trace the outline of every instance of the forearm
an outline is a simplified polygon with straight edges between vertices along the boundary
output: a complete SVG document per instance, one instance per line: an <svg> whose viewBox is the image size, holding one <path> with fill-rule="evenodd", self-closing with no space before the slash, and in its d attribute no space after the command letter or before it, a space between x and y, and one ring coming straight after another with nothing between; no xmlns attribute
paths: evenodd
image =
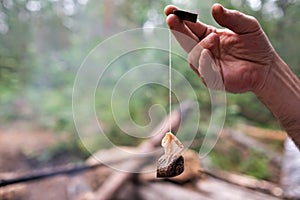
<svg viewBox="0 0 300 200"><path fill-rule="evenodd" d="M293 140L300 150L300 81L298 77L294 74L283 60L277 55L273 65L271 67L270 72L262 88L258 91L254 92L257 96L271 111L274 115L279 121L288 134Z"/></svg>

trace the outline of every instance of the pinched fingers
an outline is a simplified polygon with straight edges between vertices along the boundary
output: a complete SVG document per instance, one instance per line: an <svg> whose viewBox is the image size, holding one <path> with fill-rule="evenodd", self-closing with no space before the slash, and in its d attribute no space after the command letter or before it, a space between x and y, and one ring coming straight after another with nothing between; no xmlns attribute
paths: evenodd
<svg viewBox="0 0 300 200"><path fill-rule="evenodd" d="M190 52L193 48L199 41L199 40L198 36L193 33L185 23L174 14L173 13L174 10L178 10L178 8L176 6L170 5L166 7L164 11L167 16L166 21L169 27L176 39L182 47L186 52Z"/></svg>
<svg viewBox="0 0 300 200"><path fill-rule="evenodd" d="M197 23L193 23L188 21L184 22L186 26L190 29L193 34L197 36L199 40L201 40L210 34L210 33L215 32L218 30L214 27L206 24L198 20Z"/></svg>
<svg viewBox="0 0 300 200"><path fill-rule="evenodd" d="M198 42L203 39L208 35L213 32L216 32L217 29L214 27L206 24L198 20L196 23L187 21L184 21L180 19L175 15L173 14L174 10L178 10L177 6L169 5L165 7L164 11L167 17L166 21L169 27L180 44L187 52L190 52L192 49L196 44Z"/></svg>
<svg viewBox="0 0 300 200"><path fill-rule="evenodd" d="M186 25L186 24L175 15L173 14L168 15L168 16L166 20L168 25L176 39L184 50L187 52L190 52L193 48L199 41L199 39Z"/></svg>

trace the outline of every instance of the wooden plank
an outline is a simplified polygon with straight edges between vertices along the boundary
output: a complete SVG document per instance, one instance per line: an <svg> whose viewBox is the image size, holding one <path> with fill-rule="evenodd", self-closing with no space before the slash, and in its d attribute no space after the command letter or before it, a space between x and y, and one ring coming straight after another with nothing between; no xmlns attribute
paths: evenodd
<svg viewBox="0 0 300 200"><path fill-rule="evenodd" d="M213 169L207 170L207 169L202 172L210 176L229 183L233 185L240 186L240 187L250 189L254 191L259 191L263 193L271 195L277 197L282 197L283 195L283 191L280 186L277 185L273 183L263 180L259 180L248 176L231 173L226 171L218 170L211 170Z"/></svg>
<svg viewBox="0 0 300 200"><path fill-rule="evenodd" d="M222 181L214 178L208 178L205 180L199 180L197 184L197 188L201 191L206 194L206 196L210 198L208 199L222 200L226 199L235 200L247 199L256 200L268 199L269 200L277 200L282 199L273 196L262 193L261 192L249 189Z"/></svg>

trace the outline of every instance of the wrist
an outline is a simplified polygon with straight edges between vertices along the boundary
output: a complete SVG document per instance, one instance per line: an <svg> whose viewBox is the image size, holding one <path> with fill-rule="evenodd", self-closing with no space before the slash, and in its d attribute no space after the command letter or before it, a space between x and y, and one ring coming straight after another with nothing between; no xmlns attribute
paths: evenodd
<svg viewBox="0 0 300 200"><path fill-rule="evenodd" d="M283 127L294 140L300 147L300 82L299 78L295 75L285 62L276 54L274 60L270 69L262 86L259 90L254 91L254 92L261 102L265 104L279 121Z"/></svg>

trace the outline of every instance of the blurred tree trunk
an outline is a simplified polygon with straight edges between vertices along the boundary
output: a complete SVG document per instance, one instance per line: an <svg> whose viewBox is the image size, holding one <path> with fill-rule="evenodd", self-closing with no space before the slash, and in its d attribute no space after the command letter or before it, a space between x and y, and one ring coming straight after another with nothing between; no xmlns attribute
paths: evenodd
<svg viewBox="0 0 300 200"><path fill-rule="evenodd" d="M106 36L110 35L113 31L113 26L114 12L114 8L113 1L109 0L104 0L104 7L103 14L104 18L103 19L104 33Z"/></svg>

